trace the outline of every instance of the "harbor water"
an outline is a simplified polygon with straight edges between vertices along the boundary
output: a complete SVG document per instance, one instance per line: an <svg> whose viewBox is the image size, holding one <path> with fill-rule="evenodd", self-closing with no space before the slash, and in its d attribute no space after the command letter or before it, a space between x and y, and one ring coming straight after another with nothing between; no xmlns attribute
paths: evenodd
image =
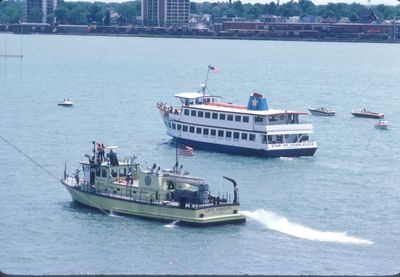
<svg viewBox="0 0 400 277"><path fill-rule="evenodd" d="M399 103L400 49L396 44L340 43L179 39L120 37L16 35L0 34L0 54L23 54L23 58L0 57L0 154L2 158L0 180L0 271L14 274L369 274L367 275L399 273L400 222L399 149L400 127ZM220 72L209 75L208 88L211 93L222 96L228 102L245 104L250 93L259 92L268 98L270 108L305 111L310 107L324 106L336 109L336 117L309 116L319 148L314 157L264 159L194 150L194 157L180 157L180 161L191 174L206 178L214 194L233 191L232 185L221 177L227 176L236 180L239 186L241 208L248 218L245 224L203 228L195 228L102 212L76 204L59 181L67 164L67 171L71 173L91 150L93 140L109 145L119 145L119 158L134 154L143 167L155 164L171 169L175 161L175 152L155 104L161 101L177 107L176 93L198 90L206 75L209 64L220 68ZM353 118L351 111L363 108L384 113L390 125L388 130L374 129L375 119ZM68 98L75 103L73 108L59 107L56 103Z"/></svg>

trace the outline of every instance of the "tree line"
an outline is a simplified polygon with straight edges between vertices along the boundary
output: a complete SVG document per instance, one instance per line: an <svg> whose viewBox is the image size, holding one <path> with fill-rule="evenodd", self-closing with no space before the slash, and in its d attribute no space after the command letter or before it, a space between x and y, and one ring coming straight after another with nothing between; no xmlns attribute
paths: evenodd
<svg viewBox="0 0 400 277"><path fill-rule="evenodd" d="M362 15L373 10L379 19L386 20L390 20L396 17L400 19L400 5L394 6L382 5L367 6L355 3L351 4L341 3L330 3L326 5L315 5L311 0L303 0L293 1L294 0L278 5L274 2L263 4L258 3L254 4L248 3L244 4L240 1L212 3L208 2L198 3L190 2L190 13L196 15L210 14L212 18L222 17L233 18L238 17L251 20L258 19L264 15L271 15L287 17L294 16L304 17L305 16L316 16L324 18L330 17L338 19L346 17L352 22L360 22ZM49 15L49 19L56 18L59 24L87 25L95 22L99 25L132 25L137 24L137 17L141 15L141 0L120 3L86 2L61 2L59 6L53 13ZM0 2L0 24L10 24L24 21L24 14L25 0L10 0Z"/></svg>

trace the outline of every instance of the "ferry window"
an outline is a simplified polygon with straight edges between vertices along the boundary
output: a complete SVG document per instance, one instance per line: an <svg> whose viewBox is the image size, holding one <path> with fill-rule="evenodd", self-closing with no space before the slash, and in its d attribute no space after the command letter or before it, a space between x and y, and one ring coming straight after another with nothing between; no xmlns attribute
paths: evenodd
<svg viewBox="0 0 400 277"><path fill-rule="evenodd" d="M235 121L240 122L241 120L241 116L237 115L235 117Z"/></svg>
<svg viewBox="0 0 400 277"><path fill-rule="evenodd" d="M199 128L196 128L196 132L197 134L201 134L201 128L197 127Z"/></svg>
<svg viewBox="0 0 400 277"><path fill-rule="evenodd" d="M183 132L187 132L188 130L188 126L184 125L183 126Z"/></svg>
<svg viewBox="0 0 400 277"><path fill-rule="evenodd" d="M211 135L214 136L216 135L216 130L215 129L211 129Z"/></svg>
<svg viewBox="0 0 400 277"><path fill-rule="evenodd" d="M172 128L175 129L176 129L176 124L174 123L172 123Z"/></svg>
<svg viewBox="0 0 400 277"><path fill-rule="evenodd" d="M261 138L263 144L267 143L267 136L266 135L262 135ZM268 136L268 141L272 141L272 136Z"/></svg>
<svg viewBox="0 0 400 277"><path fill-rule="evenodd" d="M171 128L171 124L172 123L168 122L168 127Z"/></svg>
<svg viewBox="0 0 400 277"><path fill-rule="evenodd" d="M276 116L270 116L269 119L269 121L277 121L277 120Z"/></svg>
<svg viewBox="0 0 400 277"><path fill-rule="evenodd" d="M203 135L208 135L209 133L209 129L208 128L204 128L203 131Z"/></svg>
<svg viewBox="0 0 400 277"><path fill-rule="evenodd" d="M239 132L234 132L233 135L234 140L235 139L239 139Z"/></svg>
<svg viewBox="0 0 400 277"><path fill-rule="evenodd" d="M242 141L243 140L247 140L247 133L242 133L241 136Z"/></svg>
<svg viewBox="0 0 400 277"><path fill-rule="evenodd" d="M212 118L214 119L218 119L218 113L212 113Z"/></svg>
<svg viewBox="0 0 400 277"><path fill-rule="evenodd" d="M204 112L202 111L198 111L198 117L203 117Z"/></svg>
<svg viewBox="0 0 400 277"><path fill-rule="evenodd" d="M226 136L227 138L231 138L232 136L232 132L230 131L226 131Z"/></svg>
<svg viewBox="0 0 400 277"><path fill-rule="evenodd" d="M249 134L249 140L251 141L255 141L256 135L254 134Z"/></svg>
<svg viewBox="0 0 400 277"><path fill-rule="evenodd" d="M99 177L100 177L100 168L97 168L96 171L96 176Z"/></svg>
<svg viewBox="0 0 400 277"><path fill-rule="evenodd" d="M177 126L177 130L181 130L182 125L178 124Z"/></svg>
<svg viewBox="0 0 400 277"><path fill-rule="evenodd" d="M112 169L111 172L112 177L117 177L118 176L117 171L116 169Z"/></svg>
<svg viewBox="0 0 400 277"><path fill-rule="evenodd" d="M210 112L205 112L205 118L210 118Z"/></svg>
<svg viewBox="0 0 400 277"><path fill-rule="evenodd" d="M224 135L224 131L222 130L218 130L218 137L223 137Z"/></svg>
<svg viewBox="0 0 400 277"><path fill-rule="evenodd" d="M189 132L194 133L195 128L192 126L189 127Z"/></svg>
<svg viewBox="0 0 400 277"><path fill-rule="evenodd" d="M225 116L227 115L221 113L219 119L221 120L225 120Z"/></svg>
<svg viewBox="0 0 400 277"><path fill-rule="evenodd" d="M102 168L101 176L104 178L108 177L107 176L107 172L105 168Z"/></svg>
<svg viewBox="0 0 400 277"><path fill-rule="evenodd" d="M229 114L227 116L227 120L229 121L233 121L233 115Z"/></svg>
<svg viewBox="0 0 400 277"><path fill-rule="evenodd" d="M257 116L254 118L255 122L263 122L263 117L261 116Z"/></svg>
<svg viewBox="0 0 400 277"><path fill-rule="evenodd" d="M164 121L165 126L168 128L168 125L166 121Z"/></svg>
<svg viewBox="0 0 400 277"><path fill-rule="evenodd" d="M189 115L189 110L188 109L184 109L184 115Z"/></svg>
<svg viewBox="0 0 400 277"><path fill-rule="evenodd" d="M196 111L195 110L191 110L191 116L196 116Z"/></svg>
<svg viewBox="0 0 400 277"><path fill-rule="evenodd" d="M268 135L268 141L272 141L272 135ZM264 136L265 136L265 135L264 134Z"/></svg>
<svg viewBox="0 0 400 277"><path fill-rule="evenodd" d="M282 143L283 137L284 136L280 135L278 136L277 137L277 141L278 143Z"/></svg>
<svg viewBox="0 0 400 277"><path fill-rule="evenodd" d="M249 121L249 116L243 116L243 122L244 122L248 123Z"/></svg>

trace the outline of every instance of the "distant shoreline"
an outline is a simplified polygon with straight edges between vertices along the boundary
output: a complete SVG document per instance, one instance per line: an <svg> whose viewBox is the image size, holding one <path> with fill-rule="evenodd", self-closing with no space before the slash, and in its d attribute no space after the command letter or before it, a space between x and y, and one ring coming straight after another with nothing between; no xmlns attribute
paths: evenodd
<svg viewBox="0 0 400 277"><path fill-rule="evenodd" d="M363 43L400 43L400 39L395 39L383 38L369 34L365 38L365 34L359 33L349 35L346 37L340 37L333 35L319 34L319 37L301 36L292 34L286 35L269 34L261 33L248 33L239 31L231 32L224 32L214 33L210 31L198 30L189 30L177 29L171 30L156 28L131 28L127 26L112 26L108 27L100 26L94 28L84 25L67 25L51 26L47 24L14 24L10 25L0 25L0 33L27 34L58 35L93 36L128 37L163 38L203 39L228 40L245 40L268 41L290 41L313 42L340 42Z"/></svg>

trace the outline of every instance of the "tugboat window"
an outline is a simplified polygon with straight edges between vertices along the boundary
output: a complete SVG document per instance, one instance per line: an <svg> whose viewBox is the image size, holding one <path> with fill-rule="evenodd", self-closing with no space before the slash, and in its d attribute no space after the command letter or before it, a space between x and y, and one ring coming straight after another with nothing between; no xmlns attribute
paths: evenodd
<svg viewBox="0 0 400 277"><path fill-rule="evenodd" d="M189 132L194 133L195 128L192 126L189 127Z"/></svg>
<svg viewBox="0 0 400 277"><path fill-rule="evenodd" d="M233 115L229 114L227 116L227 120L229 121L233 121Z"/></svg>
<svg viewBox="0 0 400 277"><path fill-rule="evenodd" d="M210 112L205 112L205 118L210 118Z"/></svg>
<svg viewBox="0 0 400 277"><path fill-rule="evenodd" d="M216 135L216 130L215 129L211 129L211 135L214 136Z"/></svg>
<svg viewBox="0 0 400 277"><path fill-rule="evenodd" d="M221 113L220 116L220 120L225 120L225 116L227 115Z"/></svg>
<svg viewBox="0 0 400 277"><path fill-rule="evenodd" d="M212 118L214 119L218 119L218 113L212 113Z"/></svg>
<svg viewBox="0 0 400 277"><path fill-rule="evenodd" d="M204 112L202 111L198 111L198 117L203 117Z"/></svg>

